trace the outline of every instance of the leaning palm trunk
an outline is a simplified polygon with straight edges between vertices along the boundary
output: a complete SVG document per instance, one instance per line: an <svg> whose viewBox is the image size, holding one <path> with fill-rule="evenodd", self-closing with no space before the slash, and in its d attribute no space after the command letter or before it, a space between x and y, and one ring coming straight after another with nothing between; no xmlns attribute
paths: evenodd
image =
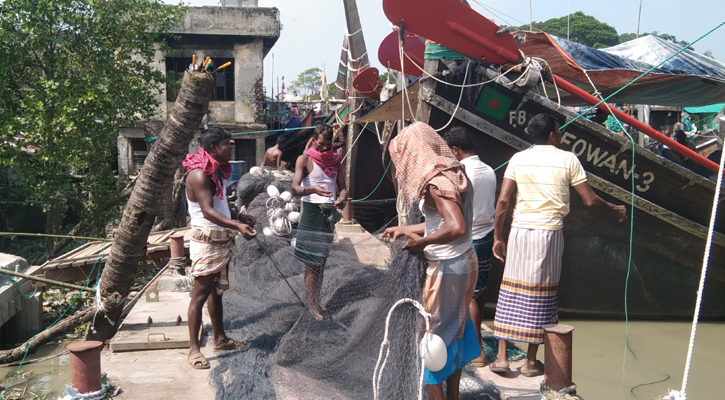
<svg viewBox="0 0 725 400"><path fill-rule="evenodd" d="M186 71L175 106L169 115L165 125L148 156L140 173L130 198L126 205L109 257L99 283L104 305L107 299L119 297L124 299L129 293L138 262L145 253L148 236L159 210L162 199L170 185L178 166L187 152L189 145L207 110L214 86L214 79L207 73ZM96 318L96 333L92 338L103 340L110 338L116 331L122 307L115 306L106 312L107 318Z"/></svg>

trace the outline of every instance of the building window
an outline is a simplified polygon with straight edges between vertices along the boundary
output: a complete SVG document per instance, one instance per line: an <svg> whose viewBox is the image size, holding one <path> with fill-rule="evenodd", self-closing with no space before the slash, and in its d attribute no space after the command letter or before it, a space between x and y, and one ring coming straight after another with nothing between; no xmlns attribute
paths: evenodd
<svg viewBox="0 0 725 400"><path fill-rule="evenodd" d="M192 62L192 57L166 57L166 69L168 81L166 87L166 94L167 100L172 102L176 101L183 77L184 72Z"/></svg>
<svg viewBox="0 0 725 400"><path fill-rule="evenodd" d="M131 139L131 155L133 168L132 169L133 172L139 173L146 159L148 154L148 150L147 145L144 139Z"/></svg>
<svg viewBox="0 0 725 400"><path fill-rule="evenodd" d="M192 61L191 57L166 57L166 65L167 77L171 80L167 84L167 101L175 101L178 95L184 73L188 68ZM234 101L234 64L214 73L215 83L215 88L212 95L212 100L219 101ZM222 65L227 62L233 62L233 59L225 59L220 58L213 59L211 69L215 68Z"/></svg>
<svg viewBox="0 0 725 400"><path fill-rule="evenodd" d="M216 72L215 73L215 79L216 85L212 100L221 101L234 101L234 68L233 59L223 59L213 59L213 64L212 68L216 68L228 62L232 62L232 65Z"/></svg>
<svg viewBox="0 0 725 400"><path fill-rule="evenodd" d="M257 165L256 154L256 139L244 139L234 138L235 146L235 155L234 159L237 161L245 161L246 163L241 173L247 173L251 167Z"/></svg>

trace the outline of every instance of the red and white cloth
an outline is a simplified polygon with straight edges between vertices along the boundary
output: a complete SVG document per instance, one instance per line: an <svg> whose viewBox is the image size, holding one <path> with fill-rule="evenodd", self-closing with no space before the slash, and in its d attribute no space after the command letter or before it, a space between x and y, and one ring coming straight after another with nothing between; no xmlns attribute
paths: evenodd
<svg viewBox="0 0 725 400"><path fill-rule="evenodd" d="M312 159L314 163L318 165L328 177L335 178L338 172L338 168L342 160L342 156L339 154L331 150L324 152L317 151L314 147L310 147L305 153Z"/></svg>
<svg viewBox="0 0 725 400"><path fill-rule="evenodd" d="M206 152L203 147L199 147L198 154L188 154L182 164L187 171L191 171L198 168L203 170L204 173L209 176L211 180L215 183L216 189L216 196L221 199L224 199L224 190L223 179L229 179L232 169L230 162L220 163Z"/></svg>

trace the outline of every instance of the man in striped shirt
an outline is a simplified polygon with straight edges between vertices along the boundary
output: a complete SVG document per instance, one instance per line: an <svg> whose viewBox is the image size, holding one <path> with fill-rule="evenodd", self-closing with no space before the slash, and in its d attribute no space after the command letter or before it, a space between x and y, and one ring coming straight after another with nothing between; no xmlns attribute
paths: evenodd
<svg viewBox="0 0 725 400"><path fill-rule="evenodd" d="M538 346L543 343L543 325L557 322L557 291L560 275L564 241L562 230L563 220L569 213L570 187L574 187L586 206L598 208L615 216L621 221L626 218L626 207L606 202L595 194L587 182L586 174L574 153L558 149L562 136L555 118L549 114L538 114L529 121L526 130L535 146L512 156L505 173L496 207L493 252L495 257L506 263L498 300L494 325L494 335L500 340L497 360L491 366L492 372L503 373L510 371L507 359L506 341L511 340L529 343L526 362L520 369L523 376L535 376L543 374L544 366L536 357ZM504 225L511 195L517 190L516 201L508 244L503 239Z"/></svg>

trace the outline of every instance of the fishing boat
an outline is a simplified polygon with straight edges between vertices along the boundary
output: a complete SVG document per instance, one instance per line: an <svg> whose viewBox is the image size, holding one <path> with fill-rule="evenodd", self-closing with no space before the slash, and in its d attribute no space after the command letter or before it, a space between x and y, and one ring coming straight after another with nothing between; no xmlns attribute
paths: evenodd
<svg viewBox="0 0 725 400"><path fill-rule="evenodd" d="M388 17L395 23L404 18L406 30L433 39L473 58L472 64L464 62L447 75L441 73L452 69L439 60L426 60L424 70L431 74L439 73L437 79L420 79L354 122L368 124L349 150L354 156L350 170L355 196L373 193L374 198L396 198L393 171L384 168L388 164L387 143L396 133L396 120L414 118L435 128L463 126L474 134L474 148L481 160L497 170L499 189L507 161L517 152L532 147L532 142L524 130L529 119L540 113L551 113L564 127L561 148L576 154L587 173L589 183L602 198L613 203L628 205L631 221L619 223L608 216L586 208L578 196L572 196L571 211L564 224L565 246L562 276L559 287L559 307L562 317L621 318L627 313L630 318L663 320L692 318L715 190L713 182L654 153L557 103L552 91L553 100L541 94L541 74L530 74L525 85L520 78L527 72L519 68L502 75L498 65L482 63L480 58L447 43L450 32L438 35L428 28L436 25L430 18L443 19L443 25L465 33L467 26L478 21L470 18L471 8L462 22L454 10L426 19L411 11L389 10L409 0L387 0L383 3ZM719 217L715 225L701 315L703 319L722 320L725 315L725 220ZM495 260L487 295L490 306L495 306L504 265ZM578 96L570 83L566 95ZM492 32L501 29L486 19ZM461 2L450 0L451 7ZM511 35L505 32L495 36ZM552 89L551 80L546 87Z"/></svg>

